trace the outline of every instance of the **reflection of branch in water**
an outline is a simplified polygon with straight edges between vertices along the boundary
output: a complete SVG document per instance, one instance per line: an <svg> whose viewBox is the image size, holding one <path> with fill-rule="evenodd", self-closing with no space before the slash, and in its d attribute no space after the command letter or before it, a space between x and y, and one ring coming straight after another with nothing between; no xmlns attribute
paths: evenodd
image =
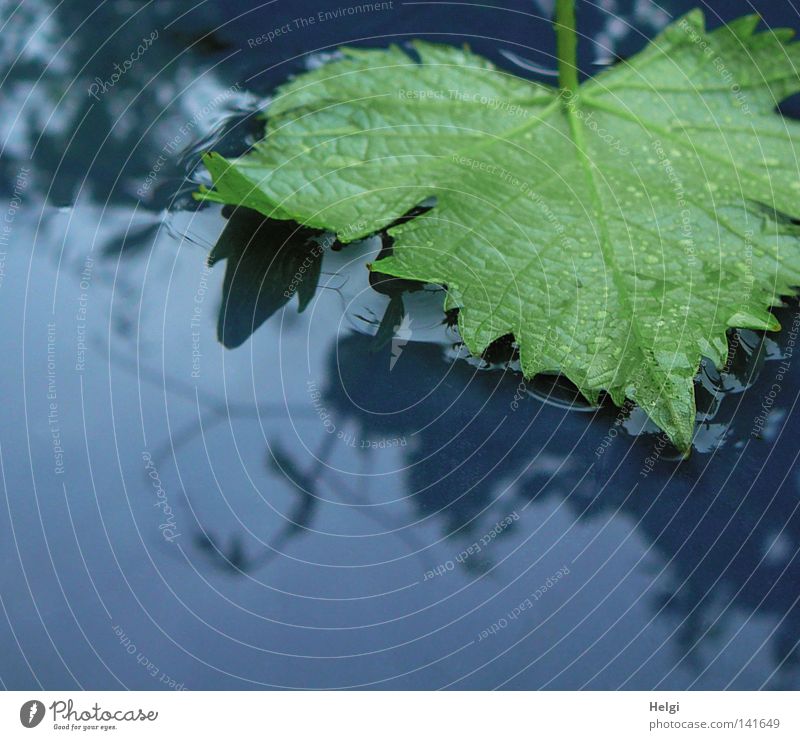
<svg viewBox="0 0 800 740"><path fill-rule="evenodd" d="M335 435L327 435L314 456L314 461L309 471L302 471L289 455L275 445L270 445L268 465L289 481L299 497L298 503L286 520L285 524L259 554L247 557L241 536L235 534L227 551L212 534L202 528L196 539L199 547L212 555L215 562L226 570L243 574L251 572L266 565L282 552L290 541L308 530L321 498L316 494L319 484L326 484L332 492L341 493L343 486L325 480L324 474L328 467L327 463L335 441ZM424 556L425 546L403 527L381 515L365 500L350 489L346 489L347 501L353 500L363 507L365 515L409 547L410 551L419 558L426 569L429 565Z"/></svg>
<svg viewBox="0 0 800 740"><path fill-rule="evenodd" d="M326 483L332 494L339 495L344 491L345 496L343 497L346 502L353 502L363 510L361 513L407 545L411 550L422 562L426 570L432 564L425 560L423 553L429 548L418 540L407 527L399 527L387 518L382 516L378 510L365 498L348 486L344 485L340 482L335 483L320 477L320 482Z"/></svg>
<svg viewBox="0 0 800 740"><path fill-rule="evenodd" d="M205 429L212 427L229 418L245 417L268 418L289 414L294 416L317 417L316 411L310 407L290 411L286 404L272 403L263 403L246 404L238 402L231 402L225 398L210 398L205 393L200 397L198 386L173 377L168 377L143 366L137 367L136 362L120 363L120 368L162 389L169 387L169 393L195 402L198 409L198 419L190 422L153 452L153 461L162 463L168 458L170 453L189 443L199 431L200 403L209 408L202 418Z"/></svg>
<svg viewBox="0 0 800 740"><path fill-rule="evenodd" d="M196 538L198 545L212 555L213 561L227 570L243 575L267 564L283 551L284 546L296 536L307 530L318 503L318 498L313 495L313 480L318 477L325 462L323 458L329 453L330 445L326 439L317 453L315 462L311 470L307 473L302 472L287 455L270 447L269 451L273 468L277 468L292 485L299 497L296 507L286 519L286 523L269 542L265 543L264 548L258 555L248 557L245 552L241 536L236 534L232 537L231 546L226 554L211 533L202 527Z"/></svg>
<svg viewBox="0 0 800 740"><path fill-rule="evenodd" d="M314 463L308 472L303 473L290 457L275 444L271 445L269 449L272 466L291 482L302 498L314 502L310 504L301 503L299 508L305 518L299 524L295 515L269 547L277 549L278 543L283 544L306 529L319 498L314 492L318 483L325 483L333 493L339 494L345 487L325 479L324 474L328 468L328 460L336 439L335 435L327 434L315 456ZM424 546L405 530L381 515L360 496L348 488L346 501L356 501L363 509L364 515L398 538L426 563L422 554Z"/></svg>

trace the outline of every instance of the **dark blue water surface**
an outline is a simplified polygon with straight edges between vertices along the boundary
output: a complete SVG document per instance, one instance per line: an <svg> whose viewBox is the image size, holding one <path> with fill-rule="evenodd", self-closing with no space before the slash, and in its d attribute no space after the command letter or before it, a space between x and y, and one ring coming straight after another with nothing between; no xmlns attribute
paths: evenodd
<svg viewBox="0 0 800 740"><path fill-rule="evenodd" d="M799 688L800 480L797 473L800 371L791 361L798 304L776 310L785 331L765 337L749 331L737 335L729 373L701 372L697 391L701 417L695 452L682 463L635 409L628 417L611 406L585 409L564 380L540 379L522 388L508 346L497 346L485 360L469 359L443 316L441 290L370 281L365 265L382 247L380 236L341 248L325 236L192 202L191 192L208 179L198 161L201 151L241 154L259 137L263 124L254 118L277 83L323 60L338 44L381 45L416 37L455 44L466 43L508 69L543 80L554 65L547 2L405 3L297 27L294 19L357 4L287 0L57 2L2 2L0 109L2 241L0 292L2 331L0 677L4 688L461 688L640 689ZM666 22L696 3L599 0L580 4L581 64L587 74L634 52ZM710 25L756 8L770 25L800 26L791 3L721 0L706 4ZM286 280L309 255L306 270L320 281L304 312L282 298ZM408 319L393 336L392 330L402 302ZM212 269L205 262L225 228Z"/></svg>

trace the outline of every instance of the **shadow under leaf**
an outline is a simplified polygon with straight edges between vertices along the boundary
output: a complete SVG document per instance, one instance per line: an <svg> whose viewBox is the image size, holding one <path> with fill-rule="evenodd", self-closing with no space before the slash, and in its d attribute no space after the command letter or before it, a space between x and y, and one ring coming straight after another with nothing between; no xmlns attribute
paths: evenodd
<svg viewBox="0 0 800 740"><path fill-rule="evenodd" d="M297 293L300 313L309 305L317 289L324 249L334 243L333 237L322 232L301 226L293 222L269 219L249 209L238 208L233 211L208 260L210 266L227 259L217 331L219 340L226 348L235 348L241 345L271 316L284 306Z"/></svg>

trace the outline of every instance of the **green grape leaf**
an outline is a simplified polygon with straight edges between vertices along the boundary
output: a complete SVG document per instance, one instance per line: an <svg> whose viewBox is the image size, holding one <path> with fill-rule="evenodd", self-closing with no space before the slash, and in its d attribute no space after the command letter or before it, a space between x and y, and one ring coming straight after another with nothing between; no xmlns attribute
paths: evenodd
<svg viewBox="0 0 800 740"><path fill-rule="evenodd" d="M514 334L524 374L562 373L593 403L605 390L619 406L627 398L639 404L683 452L690 449L695 421L694 379L703 356L722 366L727 353L728 328L780 329L769 309L800 285L800 252L794 219L800 217L799 124L776 113L776 103L800 90L800 50L787 30L756 31L758 17L747 17L708 33L701 11L693 11L667 28L638 55L586 81L572 94L516 77L464 49L417 42L408 51L395 47L384 50L343 49L339 60L302 75L277 90L270 107L266 137L242 158L228 161L213 153L204 159L215 184L197 197L251 207L270 217L334 231L344 243L386 227L426 199L435 199L435 207L390 229L394 253L370 266L383 274L447 286L446 308L459 308L459 330L468 350L479 355L495 338Z"/></svg>

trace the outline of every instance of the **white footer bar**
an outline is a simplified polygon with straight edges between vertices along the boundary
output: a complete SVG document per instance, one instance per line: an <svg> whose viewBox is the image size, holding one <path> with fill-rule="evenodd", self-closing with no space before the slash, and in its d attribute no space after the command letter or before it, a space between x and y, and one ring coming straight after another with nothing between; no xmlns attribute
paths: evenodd
<svg viewBox="0 0 800 740"><path fill-rule="evenodd" d="M66 736L174 738L189 738L191 733L228 740L253 737L298 738L324 738L331 734L353 739L408 740L449 737L468 738L510 737L535 738L613 738L617 740L652 738L800 738L800 703L795 692L439 692L33 692L0 693L0 738Z"/></svg>

